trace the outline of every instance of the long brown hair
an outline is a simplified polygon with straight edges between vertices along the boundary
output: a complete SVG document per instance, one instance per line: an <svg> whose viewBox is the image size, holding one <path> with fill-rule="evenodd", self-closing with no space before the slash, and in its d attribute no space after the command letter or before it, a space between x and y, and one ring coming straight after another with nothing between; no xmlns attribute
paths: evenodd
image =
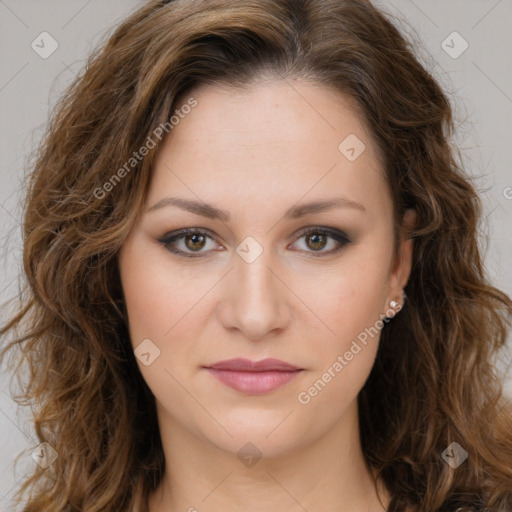
<svg viewBox="0 0 512 512"><path fill-rule="evenodd" d="M364 456L385 484L392 498L389 512L409 509L420 512L485 510L512 511L512 414L505 401L493 359L504 345L512 309L512 300L487 282L478 245L478 225L482 208L450 141L454 127L450 103L436 81L420 63L413 48L387 16L366 0L180 0L149 2L129 16L97 51L55 108L31 174L25 206L23 234L26 287L19 312L0 331L13 335L1 354L15 347L17 367L29 377L19 401L33 406L37 436L57 450L58 458L46 471L38 467L21 488L27 496L23 512L130 511L139 490L142 503L163 477L164 461L153 396L141 376L130 344L116 256L143 204L156 151L152 150L110 186L104 186L162 124L168 122L179 100L201 83L222 83L243 87L265 72L284 79L302 78L329 86L354 101L384 158L387 181L393 198L396 226L407 207L417 209L413 266L404 310L383 329L376 363L358 398ZM468 452L468 459L455 470L440 455L455 441Z"/></svg>

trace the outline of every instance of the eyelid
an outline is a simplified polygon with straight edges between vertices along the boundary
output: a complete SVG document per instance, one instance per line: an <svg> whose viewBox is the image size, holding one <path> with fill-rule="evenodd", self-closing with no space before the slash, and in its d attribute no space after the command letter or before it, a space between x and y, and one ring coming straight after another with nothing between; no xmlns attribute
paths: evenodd
<svg viewBox="0 0 512 512"><path fill-rule="evenodd" d="M327 236L334 240L339 244L337 248L326 251L310 251L298 250L313 257L319 257L331 255L336 253L348 244L352 243L350 237L343 231L337 228L326 226L309 226L300 230L293 234L294 240L293 244L302 238L310 234L319 234ZM170 232L159 238L158 241L164 245L166 249L175 254L185 257L205 257L212 251L206 251L190 252L174 249L168 247L171 243L182 238L189 234L198 234L209 238L218 244L216 237L209 229L203 228L185 228Z"/></svg>

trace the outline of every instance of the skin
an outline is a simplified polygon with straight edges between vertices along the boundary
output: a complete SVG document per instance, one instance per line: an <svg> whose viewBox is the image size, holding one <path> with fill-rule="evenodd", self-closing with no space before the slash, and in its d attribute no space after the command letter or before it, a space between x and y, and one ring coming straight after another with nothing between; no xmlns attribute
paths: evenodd
<svg viewBox="0 0 512 512"><path fill-rule="evenodd" d="M361 118L344 97L322 85L298 80L261 79L245 89L203 85L192 93L199 103L173 130L159 150L144 209L118 255L133 348L149 338L161 353L148 367L137 360L143 376L155 396L167 470L161 485L150 498L150 512L238 511L263 512L268 510L345 512L386 510L390 500L385 490L374 483L362 455L359 433L357 397L374 364L380 331L307 404L299 403L298 394L308 390L350 347L359 334L390 312L390 301L402 302L402 292L410 273L412 241L402 236L397 254L394 250L393 209L379 155ZM269 393L255 396L236 391L215 379L203 366L238 356L256 361L272 356L304 369L294 380ZM162 200L171 196L208 203L231 214L230 220L215 220L169 205L150 209ZM359 203L365 208L341 207L286 220L283 213L293 206L340 197ZM202 256L189 258L173 254L161 239L168 233L184 228L209 230L211 239L177 239L171 247ZM331 254L340 244L329 236L323 241L303 235L307 227L330 227L346 233L350 241ZM355 161L349 161L338 149L339 143L353 133L367 146ZM264 250L254 262L248 264L235 250L248 237L253 237ZM252 467L245 466L236 455L248 441L258 449L262 458ZM415 215L409 211L402 223L409 230Z"/></svg>

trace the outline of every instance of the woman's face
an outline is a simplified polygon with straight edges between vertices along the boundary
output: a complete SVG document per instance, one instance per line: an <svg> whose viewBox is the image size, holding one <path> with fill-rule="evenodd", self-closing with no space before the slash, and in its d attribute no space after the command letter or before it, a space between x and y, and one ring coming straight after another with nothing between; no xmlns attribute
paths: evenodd
<svg viewBox="0 0 512 512"><path fill-rule="evenodd" d="M354 425L356 398L373 366L384 316L390 316L390 300L399 300L409 274L411 241L402 242L398 257L394 253L392 204L376 149L360 118L330 89L306 82L277 80L253 85L246 90L204 86L192 92L197 104L175 127L161 147L153 172L145 208L119 253L119 264L128 313L131 339L142 375L156 398L161 428L191 433L198 439L234 453L249 441L268 456L289 452L347 426L349 417ZM257 362L271 357L298 368L298 372L270 364L255 372L228 362L224 370L211 368L217 363L238 358ZM179 235L186 227L191 233Z"/></svg>

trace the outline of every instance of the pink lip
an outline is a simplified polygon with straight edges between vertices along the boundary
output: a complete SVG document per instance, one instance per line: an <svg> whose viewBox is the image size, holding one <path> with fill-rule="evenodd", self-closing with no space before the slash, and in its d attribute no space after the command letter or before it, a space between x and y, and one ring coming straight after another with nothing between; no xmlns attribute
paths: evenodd
<svg viewBox="0 0 512 512"><path fill-rule="evenodd" d="M270 358L255 362L245 359L237 358L216 363L205 368L215 377L226 385L238 391L249 394L263 394L274 390L288 382L298 375L302 369L280 360Z"/></svg>

